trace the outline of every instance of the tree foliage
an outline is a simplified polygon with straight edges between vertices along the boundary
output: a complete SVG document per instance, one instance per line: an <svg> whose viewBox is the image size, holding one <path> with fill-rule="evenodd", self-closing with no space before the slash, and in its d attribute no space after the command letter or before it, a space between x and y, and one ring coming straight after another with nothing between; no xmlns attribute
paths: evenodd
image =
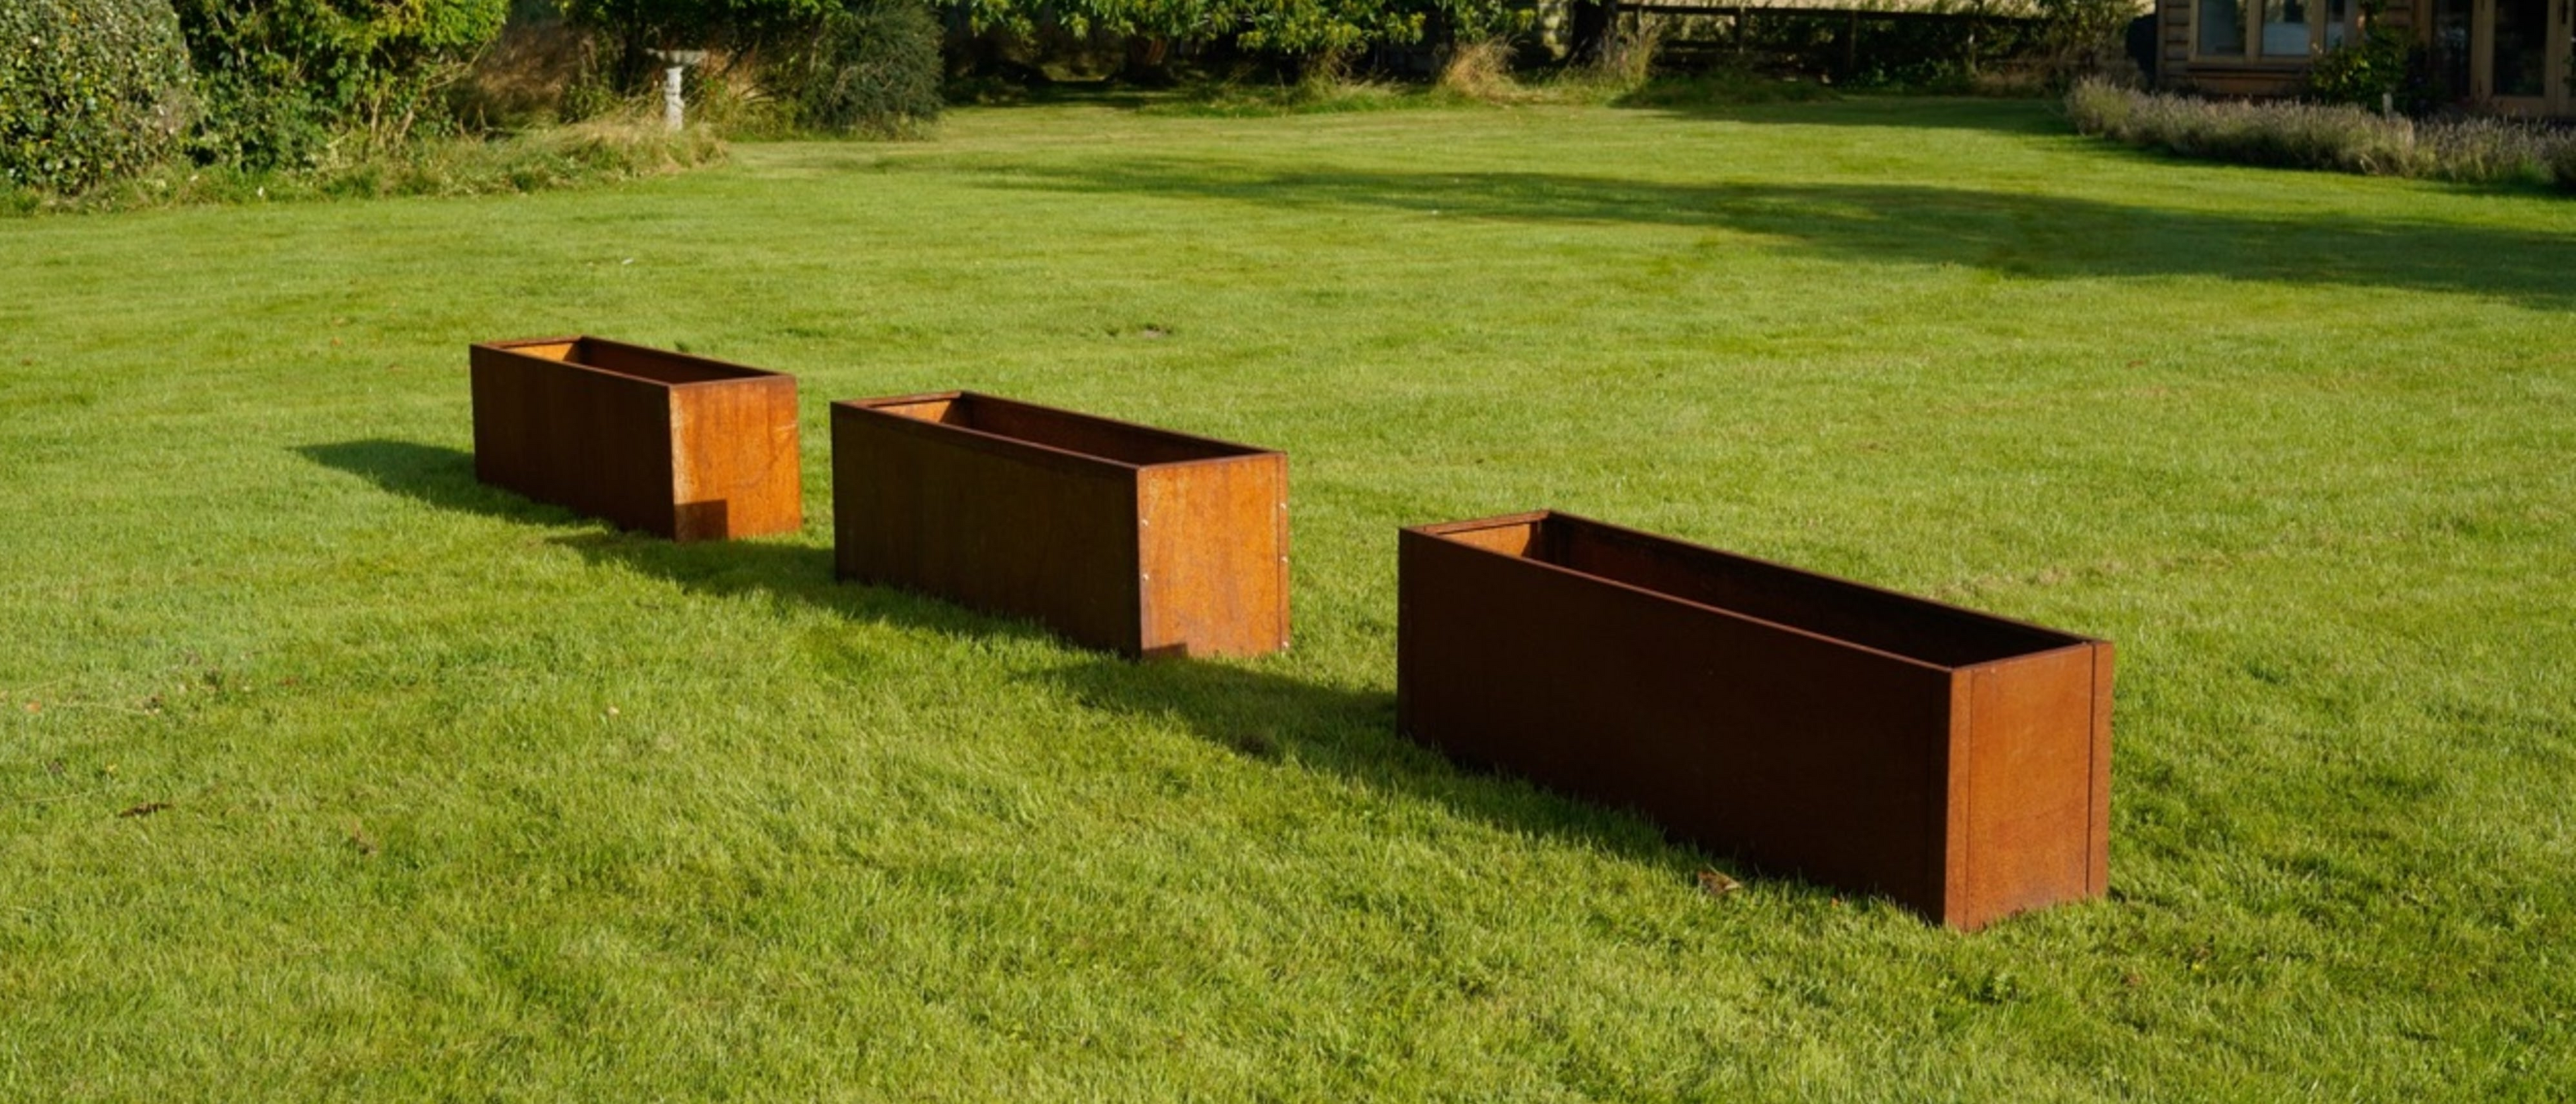
<svg viewBox="0 0 2576 1104"><path fill-rule="evenodd" d="M1500 0L969 0L968 11L977 24L1023 26L1044 18L1056 18L1078 34L1098 30L1180 41L1230 40L1246 49L1280 54L1335 55L1375 45L1407 45L1420 42L1436 27L1461 40L1484 39L1514 26L1515 11Z"/></svg>
<svg viewBox="0 0 2576 1104"><path fill-rule="evenodd" d="M936 117L941 109L940 78L941 27L918 0L862 0L825 15L812 33L804 38L805 47L789 66L799 123L814 130L882 136L899 136Z"/></svg>
<svg viewBox="0 0 2576 1104"><path fill-rule="evenodd" d="M564 0L563 11L573 22L609 33L630 50L744 47L791 34L803 38L821 32L828 18L853 7L842 0Z"/></svg>
<svg viewBox="0 0 2576 1104"><path fill-rule="evenodd" d="M795 125L826 132L892 135L908 132L940 113L942 30L927 0L565 0L564 11L572 21L609 41L616 83L630 91L659 70L652 51L712 49L727 51L732 65L745 65L766 90L789 107Z"/></svg>
<svg viewBox="0 0 2576 1104"><path fill-rule="evenodd" d="M2368 2L2363 5L2365 27L2360 37L2317 59L2307 74L2307 91L2311 99L2378 109L2384 104L2413 114L2429 104L2422 52L2409 34L2384 20L2384 3Z"/></svg>
<svg viewBox="0 0 2576 1104"><path fill-rule="evenodd" d="M2102 73L2111 66L2125 66L2125 36L2128 23L2139 14L2140 0L2032 0L2041 21L2039 62L2052 87L2063 90L2084 78Z"/></svg>
<svg viewBox="0 0 2576 1104"><path fill-rule="evenodd" d="M197 70L203 76L207 111L194 143L199 157L261 168L309 164L338 133L354 131L379 148L400 142L424 123L442 120L435 96L496 38L508 13L508 0L177 0L174 4Z"/></svg>

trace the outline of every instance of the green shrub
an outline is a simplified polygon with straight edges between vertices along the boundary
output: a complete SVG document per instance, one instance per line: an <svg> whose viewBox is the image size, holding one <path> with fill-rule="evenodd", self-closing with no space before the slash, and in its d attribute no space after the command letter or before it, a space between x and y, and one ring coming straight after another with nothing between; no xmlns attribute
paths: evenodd
<svg viewBox="0 0 2576 1104"><path fill-rule="evenodd" d="M562 0L560 10L569 24L591 34L601 50L595 75L610 97L646 92L659 80L663 63L650 51L710 49L736 55L758 55L783 44L789 53L801 52L819 27L845 5L845 0Z"/></svg>
<svg viewBox="0 0 2576 1104"><path fill-rule="evenodd" d="M577 118L642 97L656 104L663 63L654 52L671 48L711 50L709 68L691 75L698 103L735 132L764 135L795 131L896 136L915 132L940 114L943 29L926 0L565 0L563 12L598 48L593 64L566 94L564 113ZM736 100L755 89L764 106Z"/></svg>
<svg viewBox="0 0 2576 1104"><path fill-rule="evenodd" d="M2576 141L2561 147L2551 161L2551 168L2555 181L2562 190L2576 194Z"/></svg>
<svg viewBox="0 0 2576 1104"><path fill-rule="evenodd" d="M2125 35L2129 22L2139 14L2140 5L2131 0L2032 0L2039 14L2039 32L2035 55L2044 77L2052 88L2068 88L2079 81L2113 72L2135 72L2126 56Z"/></svg>
<svg viewBox="0 0 2576 1104"><path fill-rule="evenodd" d="M2363 36L2315 60L2306 78L2308 97L2322 102L2379 108L2384 105L2413 115L2424 108L2430 98L2424 81L2422 51L2405 32L2380 19L2381 3L2364 3L2364 10L2370 17Z"/></svg>
<svg viewBox="0 0 2576 1104"><path fill-rule="evenodd" d="M349 3L344 0L173 0L191 55L202 78L206 112L190 145L200 161L233 163L254 169L312 167L345 135L354 135L372 151L399 145L417 129L446 130L452 122L439 93L496 39L508 13L508 0L403 0L399 2Z"/></svg>
<svg viewBox="0 0 2576 1104"><path fill-rule="evenodd" d="M78 192L151 165L167 157L192 114L191 75L174 16L166 0L8 0L0 5L0 192L27 189Z"/></svg>
<svg viewBox="0 0 2576 1104"><path fill-rule="evenodd" d="M895 136L910 133L936 118L941 109L941 28L921 0L857 0L824 16L791 74L799 123L806 127L827 132Z"/></svg>

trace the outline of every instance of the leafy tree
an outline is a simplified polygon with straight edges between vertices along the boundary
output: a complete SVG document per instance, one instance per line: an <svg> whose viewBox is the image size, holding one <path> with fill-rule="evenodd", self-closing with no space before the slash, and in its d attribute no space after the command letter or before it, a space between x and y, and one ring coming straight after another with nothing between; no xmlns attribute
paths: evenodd
<svg viewBox="0 0 2576 1104"><path fill-rule="evenodd" d="M2350 104L2378 110L2384 103L2412 114L2430 105L2422 52L2411 36L2383 20L2385 3L2369 0L2362 7L2365 28L2361 36L2316 60L2307 76L2308 95L2323 102Z"/></svg>
<svg viewBox="0 0 2576 1104"><path fill-rule="evenodd" d="M828 132L900 136L935 118L943 106L939 91L941 28L925 6L915 0L858 0L824 17L788 70L801 124Z"/></svg>
<svg viewBox="0 0 2576 1104"><path fill-rule="evenodd" d="M617 82L631 89L652 77L661 66L650 51L719 48L751 60L757 78L792 109L800 125L835 133L900 134L936 117L942 106L939 96L941 29L926 0L566 0L568 18L605 36L616 45Z"/></svg>
<svg viewBox="0 0 2576 1104"><path fill-rule="evenodd" d="M1245 49L1284 55L1334 56L1376 45L1407 45L1421 42L1435 26L1460 39L1486 38L1517 27L1521 18L1501 0L965 0L970 17L978 26L1001 25L1023 28L1053 18L1079 35L1098 30L1178 41L1203 42L1229 39Z"/></svg>
<svg viewBox="0 0 2576 1104"><path fill-rule="evenodd" d="M2107 67L2126 64L2125 36L2128 23L2141 12L2139 0L2033 0L2040 20L2040 62L2051 86L2063 90L2082 78L2104 72Z"/></svg>
<svg viewBox="0 0 2576 1104"><path fill-rule="evenodd" d="M424 122L441 120L435 96L493 42L507 17L508 0L176 0L175 6L209 104L196 141L198 156L266 168L311 162L339 131L354 130L379 147L402 141Z"/></svg>
<svg viewBox="0 0 2576 1104"><path fill-rule="evenodd" d="M841 0L564 0L563 11L572 22L608 33L629 53L641 54L645 50L751 46L789 34L803 40L822 30L827 19L856 7Z"/></svg>

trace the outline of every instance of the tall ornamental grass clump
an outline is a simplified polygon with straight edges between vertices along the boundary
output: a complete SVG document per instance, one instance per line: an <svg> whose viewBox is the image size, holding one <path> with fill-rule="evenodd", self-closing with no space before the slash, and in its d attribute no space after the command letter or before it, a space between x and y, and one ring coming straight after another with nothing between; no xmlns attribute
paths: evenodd
<svg viewBox="0 0 2576 1104"><path fill-rule="evenodd" d="M8 0L0 3L0 190L79 191L141 170L166 158L193 117L192 74L176 18L167 0Z"/></svg>
<svg viewBox="0 0 2576 1104"><path fill-rule="evenodd" d="M2480 183L2542 182L2554 178L2567 187L2576 176L2576 136L2503 120L2482 118L2428 121L2376 114L2355 106L2288 102L2239 102L2140 92L2106 81L2088 80L2073 86L2063 103L2077 131L2141 148L2160 149L2180 156L2257 165Z"/></svg>
<svg viewBox="0 0 2576 1104"><path fill-rule="evenodd" d="M830 133L893 137L912 135L937 118L943 106L940 88L942 30L927 6L916 0L859 0L834 9L820 20L798 62L789 68L798 122L804 127Z"/></svg>

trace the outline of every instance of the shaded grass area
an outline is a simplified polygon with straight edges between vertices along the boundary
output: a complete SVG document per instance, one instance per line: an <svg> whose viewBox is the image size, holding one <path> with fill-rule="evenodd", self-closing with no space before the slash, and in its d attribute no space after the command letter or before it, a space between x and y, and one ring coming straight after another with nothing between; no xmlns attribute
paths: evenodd
<svg viewBox="0 0 2576 1104"><path fill-rule="evenodd" d="M2564 347L2569 208L2548 198L2154 161L2056 133L2037 105L1857 100L1683 112L1563 107L1237 119L1154 117L1075 104L959 113L934 144L738 146L728 168L593 192L20 220L0 236L0 612L0 1098L1621 1098L2556 1098L2576 1083L2568 793L2576 777L2574 355ZM1956 937L1886 906L1667 844L1637 819L1450 766L1392 732L1395 527L1549 505L2117 640L2113 896ZM1256 662L1130 665L918 596L831 581L825 407L829 399L972 387L1291 452L1296 648ZM793 537L675 548L474 483L463 344L576 330L684 348L801 376L808 528ZM1713 864L1747 887L1712 899L1694 876Z"/></svg>
<svg viewBox="0 0 2576 1104"><path fill-rule="evenodd" d="M2401 217L2360 223L2334 214L2248 214L2163 210L2128 204L1935 185L1839 182L1679 184L1584 175L1528 173L1267 172L1240 165L1197 161L1083 166L1058 176L1033 172L1040 185L1080 191L1179 194L1271 206L1337 207L1372 206L1461 217L1554 221L1611 221L1720 229L1797 245L1813 254L1862 261L1970 266L2022 278L2111 278L2199 275L2303 284L2398 288L2528 298L2536 307L2564 309L2576 300L2576 239L2533 227L2477 227Z"/></svg>

